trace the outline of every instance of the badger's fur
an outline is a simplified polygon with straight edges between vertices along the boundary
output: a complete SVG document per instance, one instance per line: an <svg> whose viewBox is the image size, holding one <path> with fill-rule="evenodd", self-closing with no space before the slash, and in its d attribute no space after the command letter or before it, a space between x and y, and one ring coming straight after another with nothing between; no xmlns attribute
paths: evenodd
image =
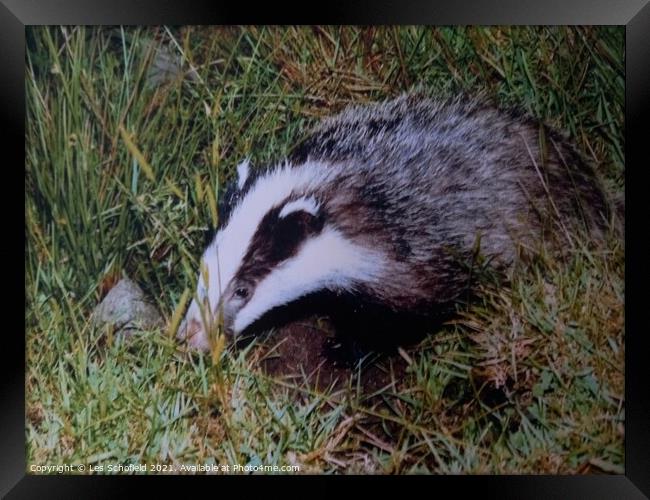
<svg viewBox="0 0 650 500"><path fill-rule="evenodd" d="M545 243L558 249L551 235L560 234L564 246L579 232L587 231L600 237L608 218L608 205L593 170L559 133L521 114L497 110L482 99L459 98L437 102L421 95L409 94L385 103L348 109L320 124L286 161L266 170L250 169L247 160L239 166L237 183L224 198L223 223L202 258L206 272L199 273L198 291L178 334L198 348L209 348L205 325L221 317L227 333L240 334L274 310L322 292L345 303L367 306L368 319L376 319L378 311L408 317L427 318L434 315L441 305L453 303L468 285L467 263L475 257L476 248L498 268L508 268L521 250L537 251ZM199 302L206 306L202 317Z"/></svg>

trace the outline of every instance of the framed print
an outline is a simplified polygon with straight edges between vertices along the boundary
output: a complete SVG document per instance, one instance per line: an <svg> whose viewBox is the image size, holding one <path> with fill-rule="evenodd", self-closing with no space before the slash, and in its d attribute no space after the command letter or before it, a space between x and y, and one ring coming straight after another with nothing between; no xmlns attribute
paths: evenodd
<svg viewBox="0 0 650 500"><path fill-rule="evenodd" d="M546 6L509 2L387 6L334 5L318 19L258 10L248 18L203 2L185 8L165 2L136 4L16 2L2 4L2 97L9 164L24 164L25 336L7 330L5 353L2 493L12 499L44 494L59 498L97 491L112 498L127 476L217 476L236 488L248 481L322 481L330 475L381 485L388 475L460 491L476 489L501 498L644 498L649 492L647 367L641 314L646 251L641 243L643 126L647 104L650 9L644 1L626 1L616 8L585 2Z"/></svg>

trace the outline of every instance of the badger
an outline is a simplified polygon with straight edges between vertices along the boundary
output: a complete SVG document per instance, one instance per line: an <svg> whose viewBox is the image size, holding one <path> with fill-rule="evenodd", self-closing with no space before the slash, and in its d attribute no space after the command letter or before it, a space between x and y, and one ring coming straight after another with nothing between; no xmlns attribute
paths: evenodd
<svg viewBox="0 0 650 500"><path fill-rule="evenodd" d="M354 327L370 337L384 335L380 328L389 318L423 324L463 296L477 253L495 269L509 269L523 252L535 252L546 246L561 251L576 234L603 235L609 216L608 203L593 166L574 148L563 134L519 111L498 108L482 97L431 98L420 93L409 93L385 102L352 106L318 124L290 155L271 167L253 169L246 160L237 167L238 178L224 198L220 225L203 255L195 295L177 334L195 349L210 349L210 331L218 321L227 334L237 337L292 304L319 303L333 304L329 312L346 311L356 312ZM402 335L404 328L391 331L390 335Z"/></svg>

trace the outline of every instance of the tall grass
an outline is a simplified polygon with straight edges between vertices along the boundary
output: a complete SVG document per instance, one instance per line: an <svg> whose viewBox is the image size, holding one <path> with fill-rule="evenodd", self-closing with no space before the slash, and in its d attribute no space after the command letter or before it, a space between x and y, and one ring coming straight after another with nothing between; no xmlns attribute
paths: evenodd
<svg viewBox="0 0 650 500"><path fill-rule="evenodd" d="M182 353L165 331L144 332L131 342L105 337L90 325L89 313L119 276L126 273L140 284L169 320L186 290L193 290L205 233L216 225L219 187L234 176L234 166L246 156L256 165L281 159L314 121L351 103L384 99L419 85L439 94L483 91L504 105L516 105L562 129L598 167L613 197L621 197L624 183L623 128L624 91L623 30L615 27L463 28L384 27L380 28L128 28L46 27L27 29L26 86L26 209L27 438L29 463L83 463L95 466L134 462L164 463L299 464L304 472L619 472L623 464L624 248L615 235L603 251L579 251L568 264L542 258L525 266L507 289L486 288L482 301L463 308L457 321L409 350L407 375L368 395L354 377L341 389L317 390L308 384L271 378L257 369L260 353L255 344L244 350L227 349L216 359Z"/></svg>

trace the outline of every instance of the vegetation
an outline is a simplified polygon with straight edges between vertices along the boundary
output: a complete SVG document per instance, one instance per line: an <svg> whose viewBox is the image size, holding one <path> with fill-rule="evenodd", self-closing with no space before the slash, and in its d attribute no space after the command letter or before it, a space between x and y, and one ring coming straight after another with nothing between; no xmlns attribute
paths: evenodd
<svg viewBox="0 0 650 500"><path fill-rule="evenodd" d="M612 197L622 199L624 180L624 32L621 27L321 28L137 28L36 27L27 29L26 84L26 301L26 431L29 464L83 464L108 470L108 464L202 464L299 465L302 473L544 473L623 472L624 425L624 250L622 238L613 234L604 249L579 248L563 263L546 256L521 265L508 287L485 284L480 300L460 306L457 319L401 354L408 362L403 377L393 374L394 359L383 360L388 384L370 392L365 390L356 371L342 386L319 389L303 380L276 378L259 369L260 344L273 342L273 334L243 349L227 348L213 356L187 353L175 343L172 329L145 331L128 341L92 327L90 312L123 273L139 283L169 321L192 290L206 231L216 224L219 186L234 176L234 166L247 155L255 165L282 158L318 118L336 112L349 103L380 100L420 85L436 94L483 91L504 105L516 105L568 132L581 151L596 163Z"/></svg>

